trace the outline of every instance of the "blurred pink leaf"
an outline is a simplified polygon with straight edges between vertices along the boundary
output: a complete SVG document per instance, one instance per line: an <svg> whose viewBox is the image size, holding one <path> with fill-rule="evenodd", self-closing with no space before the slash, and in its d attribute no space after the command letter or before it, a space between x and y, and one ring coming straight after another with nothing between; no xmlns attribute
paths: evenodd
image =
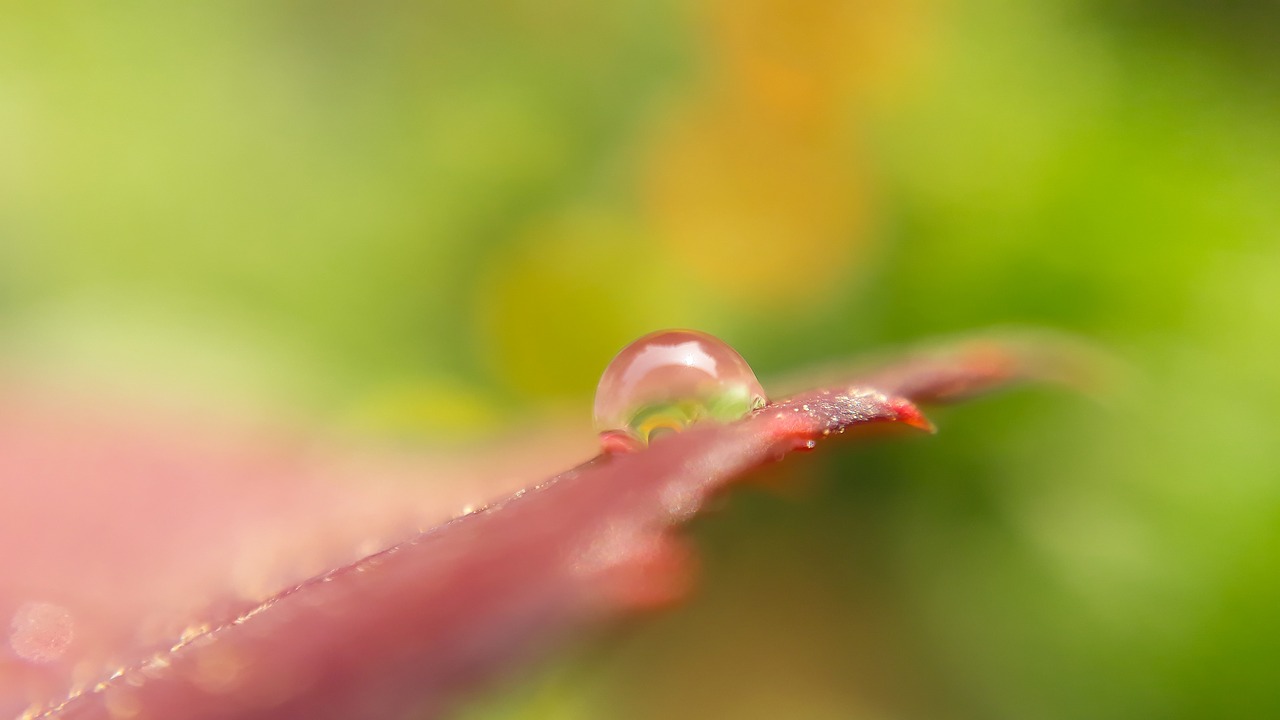
<svg viewBox="0 0 1280 720"><path fill-rule="evenodd" d="M633 611L678 601L691 581L690 551L671 530L697 513L707 498L751 470L851 427L874 423L930 428L912 401L946 401L1006 383L1036 369L1015 345L985 341L911 359L769 405L736 424L695 426L637 453L601 456L538 484L525 485L537 467L526 459L558 455L545 437L534 452L518 449L427 466L420 458L342 453L267 435L228 438L225 430L125 416L114 406L95 408L8 392L0 415L0 617L12 618L0 661L0 716L31 718L379 718L428 717L448 708L464 690L576 630ZM505 499L482 508L466 493L493 497L506 490Z"/></svg>

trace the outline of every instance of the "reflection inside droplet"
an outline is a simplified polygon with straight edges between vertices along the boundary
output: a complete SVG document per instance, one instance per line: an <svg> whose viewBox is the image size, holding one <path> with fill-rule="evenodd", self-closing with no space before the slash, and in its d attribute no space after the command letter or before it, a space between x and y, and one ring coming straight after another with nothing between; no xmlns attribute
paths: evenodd
<svg viewBox="0 0 1280 720"><path fill-rule="evenodd" d="M728 422L739 419L766 402L764 391L746 361L726 343L706 333L687 330L669 330L649 334L635 341L620 351L603 373L595 396L594 419L605 452L638 450L662 433L681 431L694 422L705 420Z"/></svg>

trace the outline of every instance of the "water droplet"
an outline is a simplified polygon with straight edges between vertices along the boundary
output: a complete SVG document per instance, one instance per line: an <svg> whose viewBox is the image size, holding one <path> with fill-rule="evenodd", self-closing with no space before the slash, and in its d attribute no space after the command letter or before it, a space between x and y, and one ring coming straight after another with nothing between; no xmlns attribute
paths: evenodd
<svg viewBox="0 0 1280 720"><path fill-rule="evenodd" d="M69 611L58 605L42 602L33 602L22 605L15 613L11 622L10 646L16 654L25 660L37 663L49 663L61 658L74 637L72 616Z"/></svg>
<svg viewBox="0 0 1280 720"><path fill-rule="evenodd" d="M680 431L695 422L706 420L728 422L739 419L766 402L764 391L746 361L726 343L706 333L687 330L668 330L649 334L633 342L618 353L604 372L596 392L594 408L595 424L605 452L639 450L661 434Z"/></svg>

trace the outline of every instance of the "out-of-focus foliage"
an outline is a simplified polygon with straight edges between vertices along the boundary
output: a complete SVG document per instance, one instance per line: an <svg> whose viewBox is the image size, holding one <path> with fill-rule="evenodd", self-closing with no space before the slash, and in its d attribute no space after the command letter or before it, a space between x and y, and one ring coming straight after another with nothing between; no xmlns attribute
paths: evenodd
<svg viewBox="0 0 1280 720"><path fill-rule="evenodd" d="M1187 2L725 2L666 3L497 0L474 3L37 3L6 7L0 27L0 350L9 366L292 409L364 431L435 440L511 428L562 408L587 419L593 383L615 349L657 326L695 326L729 339L762 374L918 337L1010 322L1078 330L1115 351L1131 373L1103 404L1036 390L940 414L937 438L817 454L791 482L815 489L799 503L749 495L698 528L709 558L703 593L688 607L475 707L473 717L1200 718L1277 715L1280 641L1280 444L1276 444L1280 337L1280 69L1272 4Z"/></svg>

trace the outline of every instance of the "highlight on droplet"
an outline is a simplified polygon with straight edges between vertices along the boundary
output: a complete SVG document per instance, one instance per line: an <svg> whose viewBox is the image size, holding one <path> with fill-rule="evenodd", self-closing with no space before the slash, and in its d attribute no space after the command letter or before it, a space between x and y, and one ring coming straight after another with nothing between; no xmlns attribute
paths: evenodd
<svg viewBox="0 0 1280 720"><path fill-rule="evenodd" d="M594 420L605 452L641 450L662 433L679 432L694 423L704 421L731 422L766 404L766 396L754 373L741 355L723 341L706 333L690 330L665 330L643 336L622 349L604 371L595 395Z"/></svg>

